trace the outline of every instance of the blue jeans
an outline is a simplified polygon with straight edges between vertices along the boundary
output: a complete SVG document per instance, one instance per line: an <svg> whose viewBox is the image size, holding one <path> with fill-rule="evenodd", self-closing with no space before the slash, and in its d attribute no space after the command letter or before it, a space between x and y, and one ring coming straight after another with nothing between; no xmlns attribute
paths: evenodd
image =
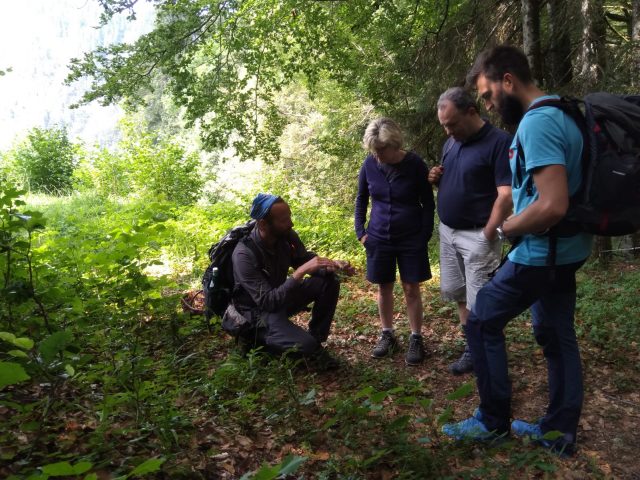
<svg viewBox="0 0 640 480"><path fill-rule="evenodd" d="M542 348L547 362L549 391L549 405L541 423L542 432L557 430L564 433L564 441L574 443L583 400L583 390L581 360L574 327L574 315L576 299L576 288L575 273L585 261L553 267L526 266L507 261L498 271L494 278L479 291L475 305L470 314L465 329L474 364L483 422L488 430L500 433L508 432L510 428L511 406L511 383L508 376L507 357L503 330L509 321L531 307L533 332L537 342Z"/></svg>

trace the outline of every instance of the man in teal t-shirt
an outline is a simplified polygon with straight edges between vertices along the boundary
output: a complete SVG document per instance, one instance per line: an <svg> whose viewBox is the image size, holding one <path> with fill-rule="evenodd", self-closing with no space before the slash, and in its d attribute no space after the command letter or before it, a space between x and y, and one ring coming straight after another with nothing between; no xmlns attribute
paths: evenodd
<svg viewBox="0 0 640 480"><path fill-rule="evenodd" d="M516 172L516 163L519 159L518 146L525 152L525 165L520 167L523 175L520 185L517 176L513 174L512 189L515 215L519 215L540 198L535 181L531 181L535 171L546 166L560 166L565 168L569 195L576 193L581 183L582 134L574 121L557 108L550 106L542 106L527 112L520 123L510 150L510 161L512 172ZM544 235L524 235L521 241L508 256L513 263L536 266L546 266L549 244L549 238ZM582 234L565 238L558 238L555 265L563 265L578 262L587 258L591 252L592 235ZM529 107L547 99L559 99L554 95L544 95L532 101ZM529 183L533 185L533 194L529 195L526 188Z"/></svg>
<svg viewBox="0 0 640 480"><path fill-rule="evenodd" d="M519 124L510 152L514 213L497 230L500 237L521 237L521 241L511 252L508 259L493 278L479 292L465 329L473 360L481 404L472 417L460 422L443 426L444 433L457 439L487 440L512 433L532 437L535 441L563 454L571 454L575 451L577 427L582 408L583 392L581 361L574 328L576 293L575 273L585 261L591 250L591 236L583 234L557 240L556 255L550 255L550 240L544 233L563 218L569 206L569 197L579 189L581 178L582 134L572 119L556 108L550 106L528 109L549 97L534 84L527 58L521 50L510 46L497 46L480 54L468 75L468 83L475 85L488 110L496 110L507 124ZM509 321L530 307L534 335L547 360L549 387L549 403L543 418L533 423L515 419L511 424L511 390L503 330ZM543 437L549 431L558 431L562 434L552 440Z"/></svg>

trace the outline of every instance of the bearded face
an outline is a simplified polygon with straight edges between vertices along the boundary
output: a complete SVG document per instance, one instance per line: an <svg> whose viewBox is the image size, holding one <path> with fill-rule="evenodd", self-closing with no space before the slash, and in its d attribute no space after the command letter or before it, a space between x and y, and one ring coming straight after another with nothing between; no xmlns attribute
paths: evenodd
<svg viewBox="0 0 640 480"><path fill-rule="evenodd" d="M508 125L518 125L525 113L525 110L522 104L515 96L506 93L501 89L498 95L498 100L496 103L496 109L504 122Z"/></svg>
<svg viewBox="0 0 640 480"><path fill-rule="evenodd" d="M268 230L269 234L278 239L287 238L291 233L293 227L293 223L291 217L291 211L287 203L283 202L277 202L272 207L268 215L264 220L264 225Z"/></svg>

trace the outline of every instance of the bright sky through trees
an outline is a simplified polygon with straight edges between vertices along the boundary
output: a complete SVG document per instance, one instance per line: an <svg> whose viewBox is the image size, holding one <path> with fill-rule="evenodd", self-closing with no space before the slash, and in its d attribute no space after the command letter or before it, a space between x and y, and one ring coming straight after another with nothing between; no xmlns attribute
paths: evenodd
<svg viewBox="0 0 640 480"><path fill-rule="evenodd" d="M119 115L119 109L112 107L107 108L94 104L70 111L68 106L77 100L88 84L75 84L70 87L63 85L70 59L98 46L122 40L131 41L152 27L152 9L145 1L141 3L137 22L128 23L123 15L115 18L108 26L98 29L101 8L96 0L24 0L19 2L3 1L0 19L0 70L6 72L0 79L0 150L8 149L16 135L21 136L34 127L47 127L62 123L67 125L72 138L77 136L88 142L98 141L105 144L111 144L115 122Z"/></svg>

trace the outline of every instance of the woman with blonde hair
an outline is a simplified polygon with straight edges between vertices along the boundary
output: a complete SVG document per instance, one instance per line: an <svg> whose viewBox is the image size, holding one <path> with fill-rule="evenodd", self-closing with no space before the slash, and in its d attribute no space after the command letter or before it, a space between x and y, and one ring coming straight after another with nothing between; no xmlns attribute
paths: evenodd
<svg viewBox="0 0 640 480"><path fill-rule="evenodd" d="M393 326L393 288L398 268L407 308L407 313L411 331L405 361L407 365L418 365L424 360L425 352L421 331L423 312L420 283L431 278L427 246L433 230L434 203L432 189L428 181L428 170L422 158L415 153L403 149L403 136L400 128L392 119L383 117L370 122L363 137L363 147L369 152L360 169L355 209L355 229L358 240L365 246L367 259L367 280L378 285L378 308L382 329L381 335L372 353L373 358L383 358L397 349L398 343ZM368 223L366 217L369 199L373 202Z"/></svg>

